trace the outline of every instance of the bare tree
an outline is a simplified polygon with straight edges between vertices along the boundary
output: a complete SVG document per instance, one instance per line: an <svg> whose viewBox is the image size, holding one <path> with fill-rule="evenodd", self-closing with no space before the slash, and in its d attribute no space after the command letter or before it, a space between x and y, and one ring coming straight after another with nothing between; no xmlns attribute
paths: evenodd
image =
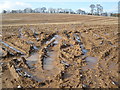
<svg viewBox="0 0 120 90"><path fill-rule="evenodd" d="M100 6L102 5L98 4L96 5L97 11L98 16L100 12Z"/></svg>
<svg viewBox="0 0 120 90"><path fill-rule="evenodd" d="M90 5L91 11L92 16L94 13L95 8L94 10L95 6L94 4L93 4Z"/></svg>
<svg viewBox="0 0 120 90"><path fill-rule="evenodd" d="M63 13L65 11L61 8L59 8L57 9L58 13Z"/></svg>
<svg viewBox="0 0 120 90"><path fill-rule="evenodd" d="M18 13L22 13L22 10L18 10Z"/></svg>
<svg viewBox="0 0 120 90"><path fill-rule="evenodd" d="M86 11L84 11L80 9L79 8L76 12L78 13L76 14L81 14L81 15L86 13L84 12Z"/></svg>
<svg viewBox="0 0 120 90"><path fill-rule="evenodd" d="M41 13L42 12L41 8L37 8L33 10L35 11L33 12L37 13Z"/></svg>
<svg viewBox="0 0 120 90"><path fill-rule="evenodd" d="M69 13L69 14L73 13L73 10L72 9L68 9Z"/></svg>
<svg viewBox="0 0 120 90"><path fill-rule="evenodd" d="M42 7L41 9L43 13L45 13L46 7Z"/></svg>
<svg viewBox="0 0 120 90"><path fill-rule="evenodd" d="M18 10L12 10L11 13L18 13Z"/></svg>
<svg viewBox="0 0 120 90"><path fill-rule="evenodd" d="M81 14L82 12L81 8L80 10L79 8L76 12L78 13L76 14Z"/></svg>
<svg viewBox="0 0 120 90"><path fill-rule="evenodd" d="M55 11L57 10L53 8L53 13L57 12Z"/></svg>
<svg viewBox="0 0 120 90"><path fill-rule="evenodd" d="M103 12L103 8L104 7L100 6L100 14L104 13Z"/></svg>
<svg viewBox="0 0 120 90"><path fill-rule="evenodd" d="M2 13L7 13L7 11L5 10L3 10Z"/></svg>
<svg viewBox="0 0 120 90"><path fill-rule="evenodd" d="M48 8L48 13L52 13L52 8Z"/></svg>
<svg viewBox="0 0 120 90"><path fill-rule="evenodd" d="M60 13L62 10L62 8L58 8L57 11L57 13Z"/></svg>
<svg viewBox="0 0 120 90"><path fill-rule="evenodd" d="M23 12L28 13L32 13L32 9L31 8L27 8L23 10L25 11Z"/></svg>
<svg viewBox="0 0 120 90"><path fill-rule="evenodd" d="M64 9L64 13L69 13L68 9Z"/></svg>
<svg viewBox="0 0 120 90"><path fill-rule="evenodd" d="M56 11L57 10L53 8L49 8L48 11L50 13L55 13Z"/></svg>
<svg viewBox="0 0 120 90"><path fill-rule="evenodd" d="M97 9L97 14L100 15L103 11L103 7L99 4L96 5Z"/></svg>
<svg viewBox="0 0 120 90"><path fill-rule="evenodd" d="M10 10L2 10L1 14L2 13L10 13Z"/></svg>

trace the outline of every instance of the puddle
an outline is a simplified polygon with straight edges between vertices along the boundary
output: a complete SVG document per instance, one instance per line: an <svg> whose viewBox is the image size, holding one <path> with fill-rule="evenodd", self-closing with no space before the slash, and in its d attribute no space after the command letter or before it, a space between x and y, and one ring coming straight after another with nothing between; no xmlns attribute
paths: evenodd
<svg viewBox="0 0 120 90"><path fill-rule="evenodd" d="M78 35L74 34L75 38L76 41L80 43L81 41Z"/></svg>
<svg viewBox="0 0 120 90"><path fill-rule="evenodd" d="M35 69L36 68L35 65L37 62L35 61L29 61L27 60L26 62L29 68L31 69Z"/></svg>
<svg viewBox="0 0 120 90"><path fill-rule="evenodd" d="M46 44L48 44L50 43L53 47L50 48L49 45L47 45L49 46L44 49L48 52L45 52L45 56L46 54L47 56L48 57L44 56L43 61L43 69L46 70L52 70L54 67L54 65L53 65L55 61L58 57L58 50L55 49L60 46L57 45L61 42L60 41L61 37L59 35L55 35L51 40L46 42ZM56 46L54 46L52 45L54 45Z"/></svg>
<svg viewBox="0 0 120 90"><path fill-rule="evenodd" d="M39 38L38 35L39 35L36 31L35 33L35 29L31 28L29 29L32 30L33 34L33 35L36 39L38 42Z"/></svg>
<svg viewBox="0 0 120 90"><path fill-rule="evenodd" d="M89 69L94 69L95 68L98 61L99 60L95 57L88 56L90 57L86 57L85 60L87 65L86 65L82 67L83 71L85 71Z"/></svg>
<svg viewBox="0 0 120 90"><path fill-rule="evenodd" d="M39 59L39 55L36 51L36 53L33 53L30 57L26 58L26 62L31 69L33 68L34 70L35 66L35 65Z"/></svg>
<svg viewBox="0 0 120 90"><path fill-rule="evenodd" d="M48 44L54 42L54 44L58 44L60 39L62 38L58 35L55 35L51 40L46 42L46 44Z"/></svg>
<svg viewBox="0 0 120 90"><path fill-rule="evenodd" d="M85 56L87 54L88 50L84 49L82 49L82 52Z"/></svg>
<svg viewBox="0 0 120 90"><path fill-rule="evenodd" d="M54 74L55 76L58 72L59 74L59 68L57 68L55 64L58 62L56 61L58 57L59 47L60 39L61 37L57 35L56 35L47 43L49 43L51 44L46 46L48 47L44 48L45 50L44 55L43 53L44 57L42 61L43 67L43 71L39 68L36 67L39 59L40 59L39 55L40 56L38 52L39 48L38 48L34 45L30 48L33 49L34 49L32 53L31 53L29 57L23 56L25 58L25 62L23 66L25 66L25 67L21 67L21 68L18 66L19 64L22 60L18 60L18 59L16 60L18 61L13 61L17 64L14 65L17 73L21 76L27 78L31 78L29 79L34 80L38 82L42 82L44 80L48 79L50 77L54 77ZM26 67L26 65L27 63L28 67ZM53 45L53 46L51 46L49 45ZM52 44L56 44L54 45ZM18 62L18 63L17 63L15 62ZM29 66L29 69L28 68Z"/></svg>
<svg viewBox="0 0 120 90"><path fill-rule="evenodd" d="M34 45L32 45L31 48L30 52L30 56L26 58L26 62L31 69L34 68L36 67L34 66L40 58L38 57L40 56L38 52L38 50L41 48L39 48Z"/></svg>
<svg viewBox="0 0 120 90"><path fill-rule="evenodd" d="M93 36L95 36L99 38L100 38L100 35L94 33Z"/></svg>
<svg viewBox="0 0 120 90"><path fill-rule="evenodd" d="M35 76L34 77L34 72L33 72L30 70L23 67L19 67L20 62L21 64L21 59L19 62L18 59L16 59L15 61L14 59L14 64L13 64L15 69L19 76L21 76L27 78L31 78L29 79L34 80L38 82L42 82L43 81L39 78ZM25 63L24 64L25 66Z"/></svg>
<svg viewBox="0 0 120 90"><path fill-rule="evenodd" d="M71 65L66 62L67 61L62 61L61 59L61 63L67 66Z"/></svg>
<svg viewBox="0 0 120 90"><path fill-rule="evenodd" d="M37 61L39 58L39 54L36 52L34 53L29 57L25 59L29 60L27 61Z"/></svg>
<svg viewBox="0 0 120 90"><path fill-rule="evenodd" d="M114 63L116 62L111 62L111 64L109 64L109 70L111 71L118 70L118 64Z"/></svg>
<svg viewBox="0 0 120 90"><path fill-rule="evenodd" d="M87 48L86 50L83 44L78 35L74 34L75 38L75 39L79 44L83 55L86 55L88 51Z"/></svg>
<svg viewBox="0 0 120 90"><path fill-rule="evenodd" d="M34 54L36 52L41 48L39 47L38 47L33 44L33 45L30 46L30 51L29 52L30 54Z"/></svg>
<svg viewBox="0 0 120 90"><path fill-rule="evenodd" d="M34 80L38 82L42 82L42 80L33 75L31 72L23 68L17 68L15 69L18 74L23 77L30 78L32 80Z"/></svg>
<svg viewBox="0 0 120 90"><path fill-rule="evenodd" d="M108 33L103 33L108 36L109 35L111 34Z"/></svg>
<svg viewBox="0 0 120 90"><path fill-rule="evenodd" d="M71 73L67 72L62 72L62 79L68 79L73 75Z"/></svg>
<svg viewBox="0 0 120 90"><path fill-rule="evenodd" d="M18 38L24 39L28 39L27 38L25 35L25 31L23 34L23 28L20 28L18 31Z"/></svg>
<svg viewBox="0 0 120 90"><path fill-rule="evenodd" d="M23 28L22 28L18 30L19 35L18 36L19 38L23 38L23 33L22 32Z"/></svg>
<svg viewBox="0 0 120 90"><path fill-rule="evenodd" d="M17 53L24 54L26 54L13 47L2 41L0 42L5 45L7 47L17 52Z"/></svg>
<svg viewBox="0 0 120 90"><path fill-rule="evenodd" d="M54 60L53 58L49 57L48 58L44 58L43 63L43 69L46 70L52 70L53 68L53 64L52 64Z"/></svg>
<svg viewBox="0 0 120 90"><path fill-rule="evenodd" d="M23 28L22 28L18 30L19 36L18 34L18 38L25 39L27 39L26 35L25 37L25 32L23 32ZM39 40L38 36L38 32L37 34L33 28L30 28L30 30L31 30L34 37L34 39L35 37L37 42ZM27 33L28 33L28 32L27 31Z"/></svg>
<svg viewBox="0 0 120 90"><path fill-rule="evenodd" d="M60 49L64 49L69 47L73 47L73 45L72 44L68 44L64 43L65 44L61 45Z"/></svg>
<svg viewBox="0 0 120 90"><path fill-rule="evenodd" d="M32 46L34 50L38 50L38 48L34 45Z"/></svg>
<svg viewBox="0 0 120 90"><path fill-rule="evenodd" d="M96 57L92 57L89 56L88 58L87 56L85 60L88 62L95 63L97 62L97 58Z"/></svg>
<svg viewBox="0 0 120 90"><path fill-rule="evenodd" d="M26 41L27 44L34 44L34 42L32 41Z"/></svg>
<svg viewBox="0 0 120 90"><path fill-rule="evenodd" d="M27 76L27 77L32 79L33 80L37 81L38 82L42 82L43 80L33 75L34 73L33 74L29 71L25 69L23 69L23 71L25 74L23 75Z"/></svg>

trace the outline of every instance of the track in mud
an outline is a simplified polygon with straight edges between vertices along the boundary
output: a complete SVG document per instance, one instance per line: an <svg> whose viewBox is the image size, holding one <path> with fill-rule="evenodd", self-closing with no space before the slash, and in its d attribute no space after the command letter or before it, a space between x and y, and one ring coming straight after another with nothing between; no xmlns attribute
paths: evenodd
<svg viewBox="0 0 120 90"><path fill-rule="evenodd" d="M61 31L45 32L39 31L38 33L34 28L28 27L30 28L19 28L17 34L6 37L1 41L2 46L1 49L1 54L2 54L1 58L2 62L0 64L2 65L3 69L3 75L5 75L3 79L3 86L5 87L20 88L35 88L56 87L63 88L70 87L75 88L102 87L112 87L114 88L119 87L117 76L118 72L117 67L117 61L114 61L114 58L117 59L115 56L111 57L110 54L114 54L113 51L118 49L117 48L117 47L109 42L105 41L102 37L94 33L94 35L91 35L97 38L89 37L89 35L92 33L88 31L85 30L80 32L79 30L73 31L69 30L69 31L65 30ZM100 43L98 47L93 46L92 44L92 52L90 48L86 47L86 41L85 43L86 39L88 42L87 44L91 44L90 40L92 40L92 38L97 39L101 42ZM104 49L103 46L107 44L107 46L109 51L105 51L105 53L104 54ZM100 57L96 56L103 52L102 57ZM85 36L89 32L88 37L89 38L85 38ZM4 74L9 73L9 76L8 76ZM104 59L108 58L108 61L104 60ZM111 70L109 71L108 69L113 69L113 71ZM7 79L7 82L4 81ZM107 77L104 75L108 75ZM116 76L113 75L115 74Z"/></svg>

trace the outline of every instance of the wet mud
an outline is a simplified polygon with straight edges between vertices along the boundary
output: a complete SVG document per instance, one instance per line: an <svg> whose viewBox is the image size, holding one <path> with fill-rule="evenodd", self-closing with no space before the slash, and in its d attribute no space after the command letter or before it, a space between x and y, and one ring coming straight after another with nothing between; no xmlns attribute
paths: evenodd
<svg viewBox="0 0 120 90"><path fill-rule="evenodd" d="M117 25L87 25L71 24L66 25L41 25L37 26L33 25L29 26L4 26L3 29L2 39L0 43L3 47L0 47L0 64L2 67L2 87L5 88L116 88L120 87L119 84L119 72L120 72L118 68L119 64L118 59L118 36L119 34L117 30Z"/></svg>

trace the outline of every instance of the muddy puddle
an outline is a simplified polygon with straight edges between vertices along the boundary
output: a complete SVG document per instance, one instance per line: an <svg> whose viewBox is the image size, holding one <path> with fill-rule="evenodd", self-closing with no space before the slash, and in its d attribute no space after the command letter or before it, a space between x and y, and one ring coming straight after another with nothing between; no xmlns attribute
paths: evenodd
<svg viewBox="0 0 120 90"><path fill-rule="evenodd" d="M45 48L45 55L43 59L43 69L48 70L50 70L54 68L55 66L54 67L54 62L58 59L59 51L60 44L59 46L61 37L59 35L55 35L51 40L46 42L47 45L48 43L51 45L48 45L49 46ZM57 48L58 48L58 49L57 50ZM46 58L46 56L47 56L47 57Z"/></svg>
<svg viewBox="0 0 120 90"><path fill-rule="evenodd" d="M39 59L39 55L36 51L35 53L33 53L30 57L26 58L26 62L30 68L34 68L36 63L37 63Z"/></svg>
<svg viewBox="0 0 120 90"><path fill-rule="evenodd" d="M98 59L95 57L87 56L88 50L86 49L85 48L83 43L80 38L77 34L74 34L75 38L75 39L78 43L81 49L82 55L81 57L84 57L85 59L84 58L86 65L82 67L83 71L89 70L90 69L94 69L96 66L98 62Z"/></svg>
<svg viewBox="0 0 120 90"><path fill-rule="evenodd" d="M55 77L53 76L56 75L60 73L60 70L59 65L56 65L60 63L58 59L59 59L59 50L61 37L58 35L54 35L53 38L51 38L48 42L47 40L45 44L46 44L45 48L43 48L43 53L44 54L40 55L41 48L37 48L36 46L32 44L31 49L32 49L29 56L21 56L22 59L23 57L25 61L24 61L25 63L24 64L29 68L24 69L26 68L21 68L21 72L23 72L18 74L25 77L27 77L34 80L38 82L40 82L44 81L48 79L47 77L51 78ZM17 71L18 73L20 69L18 67Z"/></svg>
<svg viewBox="0 0 120 90"><path fill-rule="evenodd" d="M23 52L22 52L15 48L6 43L2 41L0 41L1 43L2 44L6 46L6 47L11 49L18 53L22 54L26 54Z"/></svg>
<svg viewBox="0 0 120 90"><path fill-rule="evenodd" d="M85 58L86 65L82 67L83 71L86 71L90 69L95 69L96 65L97 67L98 59L95 57L93 57L89 56Z"/></svg>
<svg viewBox="0 0 120 90"><path fill-rule="evenodd" d="M86 55L88 51L89 50L85 49L84 45L80 38L77 34L74 34L75 38L75 40L79 43L82 53L82 54L86 56Z"/></svg>

